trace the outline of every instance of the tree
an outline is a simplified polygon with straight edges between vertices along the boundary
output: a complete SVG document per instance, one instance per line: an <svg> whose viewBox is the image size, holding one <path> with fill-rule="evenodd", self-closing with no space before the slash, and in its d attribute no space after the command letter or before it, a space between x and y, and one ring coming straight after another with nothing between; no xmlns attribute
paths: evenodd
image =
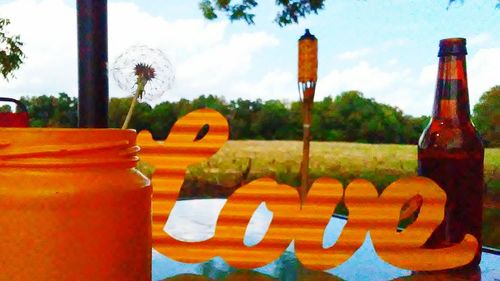
<svg viewBox="0 0 500 281"><path fill-rule="evenodd" d="M252 124L256 123L257 116L261 110L263 106L262 101L259 99L253 101L239 98L235 101L231 101L228 106L229 111L229 115L228 119L230 126L230 139L256 139L258 135L252 128Z"/></svg>
<svg viewBox="0 0 500 281"><path fill-rule="evenodd" d="M7 81L9 77L12 76L13 71L17 70L23 62L25 56L21 48L23 44L20 40L19 35L15 35L11 36L5 31L6 27L10 24L10 19L0 18L0 73Z"/></svg>
<svg viewBox="0 0 500 281"><path fill-rule="evenodd" d="M76 97L70 97L65 93L59 93L57 98L53 96L48 96L44 95L36 97L21 97L20 101L26 105L30 119L30 127L77 127L77 111L78 103Z"/></svg>
<svg viewBox="0 0 500 281"><path fill-rule="evenodd" d="M239 3L235 4L231 4L231 0L202 0L199 5L206 19L213 19L217 18L217 11L224 12L229 17L231 21L238 20L244 20L249 24L253 24L255 15L250 11L258 5L257 0L243 0ZM280 11L276 16L275 21L279 26L283 26L294 23L298 23L299 18L303 18L312 13L317 14L319 10L324 7L324 0L276 0L276 5L280 6Z"/></svg>
<svg viewBox="0 0 500 281"><path fill-rule="evenodd" d="M232 21L243 20L250 24L254 24L254 19L255 15L251 12L258 4L258 0L241 0L237 2L229 0L201 0L199 6L205 18L211 20L218 18L218 12L225 13L228 18ZM281 27L291 24L298 23L299 19L307 17L310 13L318 14L318 11L324 8L324 0L275 0L276 4L280 9L274 21ZM449 0L448 8L451 3L459 1L463 3L464 0ZM500 9L500 0L498 0L496 7Z"/></svg>
<svg viewBox="0 0 500 281"><path fill-rule="evenodd" d="M462 3L465 1L463 0L449 0L448 8L452 3L454 3L458 1L460 1ZM500 0L497 0L498 3L497 3L495 7L498 9L500 9Z"/></svg>
<svg viewBox="0 0 500 281"><path fill-rule="evenodd" d="M261 110L258 113L254 121L251 125L251 129L257 136L257 138L261 138L269 140L281 139L285 139L291 129L289 119L289 112L284 105L280 101L276 100L269 100L264 103Z"/></svg>
<svg viewBox="0 0 500 281"><path fill-rule="evenodd" d="M65 128L71 127L73 128L77 126L78 119L77 114L77 99L74 97L70 97L65 93L59 93L59 98L52 98L53 102L52 104L54 108L53 115L49 119L47 125L49 127L67 127Z"/></svg>
<svg viewBox="0 0 500 281"><path fill-rule="evenodd" d="M192 104L193 109L208 108L213 109L224 115L228 115L228 107L225 100L222 96L218 97L213 95L204 96L206 95L202 95L197 98L196 98L191 102Z"/></svg>
<svg viewBox="0 0 500 281"><path fill-rule="evenodd" d="M150 130L155 140L164 140L167 136L168 133L178 118L175 113L175 103L170 102L166 101L155 106L151 112L150 118L151 122L150 125Z"/></svg>
<svg viewBox="0 0 500 281"><path fill-rule="evenodd" d="M404 115L400 109L383 104L378 103L372 99L365 98L361 92L355 91L342 92L334 101L331 97L326 97L322 102L316 102L313 111L313 125L315 140L340 141L377 143L411 143L415 144L425 125L426 117L415 118L410 116Z"/></svg>
<svg viewBox="0 0 500 281"><path fill-rule="evenodd" d="M8 113L12 112L11 106L9 105L4 105L0 106L0 112L4 113Z"/></svg>
<svg viewBox="0 0 500 281"><path fill-rule="evenodd" d="M473 115L473 121L481 135L484 141L487 146L496 147L500 147L500 85L497 85L486 92L482 95L478 103L474 106Z"/></svg>
<svg viewBox="0 0 500 281"><path fill-rule="evenodd" d="M130 106L132 102L132 97L128 97L126 98L111 98L109 103L108 122L108 126L112 128L120 128L124 122L126 115L129 110ZM134 129L139 132L144 129L150 129L152 107L148 104L144 102L138 102L133 113L133 117L130 122L128 128Z"/></svg>

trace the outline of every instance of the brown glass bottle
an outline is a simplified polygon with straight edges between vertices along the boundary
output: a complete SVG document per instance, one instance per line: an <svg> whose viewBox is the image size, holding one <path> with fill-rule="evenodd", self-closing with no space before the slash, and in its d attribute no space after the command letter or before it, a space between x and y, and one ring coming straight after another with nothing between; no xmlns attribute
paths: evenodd
<svg viewBox="0 0 500 281"><path fill-rule="evenodd" d="M480 137L470 119L466 66L466 40L462 38L451 38L440 41L438 74L433 111L430 122L421 135L418 146L418 174L433 179L446 192L447 198L445 209L445 216L442 222L427 241L425 246L429 248L442 248L452 245L461 241L467 233L475 236L480 244L473 261L465 267L477 266L480 262L482 241L481 233L482 221L483 189L484 189L483 170L484 148Z"/></svg>

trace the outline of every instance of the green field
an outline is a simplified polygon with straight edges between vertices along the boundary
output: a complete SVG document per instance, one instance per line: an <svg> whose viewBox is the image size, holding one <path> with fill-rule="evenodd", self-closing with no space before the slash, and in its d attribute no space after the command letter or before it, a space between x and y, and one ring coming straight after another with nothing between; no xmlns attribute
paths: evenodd
<svg viewBox="0 0 500 281"><path fill-rule="evenodd" d="M229 195L239 186L254 179L266 176L274 177L277 181L298 187L300 182L299 177L302 143L297 141L230 141L225 144L222 149L207 161L189 167L185 182L181 191L181 197L188 198L224 197ZM344 186L355 178L363 178L372 182L380 190L400 177L416 175L417 163L417 146L409 145L345 143L338 142L311 142L311 154L310 173L313 178L324 176L335 178L343 182ZM485 244L500 248L500 229L493 227L500 224L500 211L499 207L500 189L500 148L486 149L485 158L485 182L487 187L485 192L484 231L484 238Z"/></svg>

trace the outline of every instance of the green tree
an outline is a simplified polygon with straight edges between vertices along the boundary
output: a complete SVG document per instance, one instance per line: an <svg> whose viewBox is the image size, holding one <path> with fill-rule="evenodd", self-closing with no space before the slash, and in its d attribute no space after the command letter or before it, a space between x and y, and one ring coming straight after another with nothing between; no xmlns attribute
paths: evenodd
<svg viewBox="0 0 500 281"><path fill-rule="evenodd" d="M30 119L30 127L46 127L48 123L49 119L53 114L54 108L53 103L54 97L50 97L46 95L35 97L21 97L20 101L26 105Z"/></svg>
<svg viewBox="0 0 500 281"><path fill-rule="evenodd" d="M228 106L229 108L228 120L230 125L230 139L256 139L259 133L252 130L252 124L255 124L258 115L262 108L262 102L259 98L255 101L246 100L239 98L235 101L231 101Z"/></svg>
<svg viewBox="0 0 500 281"><path fill-rule="evenodd" d="M175 113L175 109L176 105L173 103L167 101L159 104L155 106L151 112L150 119L150 131L152 134L154 139L159 140L164 140L167 136L168 133L175 122L178 118Z"/></svg>
<svg viewBox="0 0 500 281"><path fill-rule="evenodd" d="M251 101L239 98L235 101L231 101L229 105L230 114L228 119L230 126L230 139L248 139L250 135L250 124L252 117Z"/></svg>
<svg viewBox="0 0 500 281"><path fill-rule="evenodd" d="M7 113L12 112L12 109L10 105L3 105L1 106L0 107L0 112Z"/></svg>
<svg viewBox="0 0 500 281"><path fill-rule="evenodd" d="M204 108L212 108L223 114L228 118L230 129L230 139L241 140L245 139L292 140L302 140L302 109L300 101L287 104L277 100L271 100L263 103L260 99L254 101L239 99L227 102L222 98L212 95L203 95L191 101L185 99L175 102L162 102L153 108L145 103L138 103L130 127L139 131L146 129L152 133L154 139L159 140L165 139L173 124L181 117L195 109ZM372 99L365 98L361 92L355 91L343 92L335 98L329 96L320 101L315 102L312 121L312 132L315 141L349 141L375 143L416 143L429 118L425 116L415 117L405 115L397 108L378 103ZM24 97L20 100L26 105L30 116L30 124L34 127L77 127L77 99L60 92L58 97L44 95L37 97ZM131 97L126 98L112 98L109 103L109 127L119 128L131 103ZM488 99L485 103L495 109L499 106ZM0 110L8 111L10 108L3 106ZM485 122L475 121L479 124Z"/></svg>
<svg viewBox="0 0 500 281"><path fill-rule="evenodd" d="M404 130L403 134L406 138L405 142L403 143L413 144L417 144L421 134L425 127L429 122L430 121L430 117L428 116L424 116L416 117L405 115L404 124L405 129Z"/></svg>
<svg viewBox="0 0 500 281"><path fill-rule="evenodd" d="M66 93L59 93L57 97L44 95L36 97L21 97L20 101L26 105L30 119L30 127L77 127L77 99L69 97Z"/></svg>
<svg viewBox="0 0 500 281"><path fill-rule="evenodd" d="M112 128L119 128L122 126L131 103L131 98L111 98L109 102L108 109L108 126Z"/></svg>
<svg viewBox="0 0 500 281"><path fill-rule="evenodd" d="M257 138L268 139L266 140L282 139L286 139L288 132L291 128L289 120L289 112L285 106L280 101L276 100L269 100L264 103L261 110L258 113L255 119L251 125L251 130L253 131Z"/></svg>
<svg viewBox="0 0 500 281"><path fill-rule="evenodd" d="M193 110L193 108L191 103L189 100L182 98L179 102L175 103L174 109L174 113L177 118L179 118L187 114Z"/></svg>
<svg viewBox="0 0 500 281"><path fill-rule="evenodd" d="M322 102L315 103L313 114L316 118L313 117L313 133L316 140L341 141L379 143L416 143L420 134L423 129L424 123L421 119L403 115L402 111L397 108L378 103L372 99L365 98L361 92L355 91L350 91L342 93L333 100L329 97L325 98Z"/></svg>
<svg viewBox="0 0 500 281"><path fill-rule="evenodd" d="M213 109L226 116L229 112L229 108L225 100L222 96L218 97L213 95L204 96L206 95L201 95L201 96L197 98L192 101L192 108L194 109L207 108Z"/></svg>
<svg viewBox="0 0 500 281"><path fill-rule="evenodd" d="M249 24L253 24L255 15L251 12L258 4L256 0L242 0L235 3L230 0L203 0L198 4L205 18L210 19L214 19L218 17L217 13L222 12L226 14L231 21L238 20L244 20ZM294 23L298 23L299 18L303 18L312 13L317 14L320 9L323 9L324 5L324 0L276 0L276 4L280 9L274 21L280 26L283 26Z"/></svg>
<svg viewBox="0 0 500 281"><path fill-rule="evenodd" d="M474 106L473 113L473 121L478 130L483 138L484 142L487 146L496 147L500 147L500 85L497 85L486 92L482 95L478 103Z"/></svg>
<svg viewBox="0 0 500 281"><path fill-rule="evenodd" d="M108 116L108 126L114 128L121 128L126 116L132 102L132 97L125 98L111 98L109 103ZM144 129L150 129L152 107L148 104L143 102L138 102L136 105L133 113L133 117L130 122L128 128L134 129L138 132Z"/></svg>
<svg viewBox="0 0 500 281"><path fill-rule="evenodd" d="M312 125L311 130L314 140L326 140L330 141L343 139L343 133L339 129L338 124L339 120L336 114L334 101L331 96L327 96L321 101L315 102L313 109ZM299 124L303 121L299 120Z"/></svg>
<svg viewBox="0 0 500 281"><path fill-rule="evenodd" d="M23 44L20 40L20 35L10 35L6 32L6 28L10 23L10 19L0 18L0 73L7 81L9 77L12 76L13 71L17 70L23 62L25 56L21 48Z"/></svg>
<svg viewBox="0 0 500 281"><path fill-rule="evenodd" d="M291 103L290 107L289 122L290 124L289 135L287 139L294 140L301 140L303 137L303 124L302 107L302 103L298 101L296 101ZM314 133L314 126L316 125L314 115L313 116L313 125L312 130Z"/></svg>
<svg viewBox="0 0 500 281"><path fill-rule="evenodd" d="M69 97L66 93L59 93L59 97L57 99L53 99L53 103L52 104L54 107L53 115L49 117L47 125L49 127L67 127L71 128L77 127L78 120L77 113L77 107L78 103L76 98Z"/></svg>
<svg viewBox="0 0 500 281"><path fill-rule="evenodd" d="M201 0L199 3L199 7L206 19L212 20L218 18L218 13L221 12L225 14L231 21L243 20L249 24L254 24L254 19L255 15L251 12L258 4L258 0L242 0L238 1L224 0ZM304 18L312 13L317 14L319 10L323 9L325 0L276 0L275 2L279 9L277 15L274 20L281 27L294 23L298 23L300 18ZM465 0L449 0L448 7L453 3L459 1L463 3ZM496 8L500 8L500 0L498 0L498 4L496 4Z"/></svg>

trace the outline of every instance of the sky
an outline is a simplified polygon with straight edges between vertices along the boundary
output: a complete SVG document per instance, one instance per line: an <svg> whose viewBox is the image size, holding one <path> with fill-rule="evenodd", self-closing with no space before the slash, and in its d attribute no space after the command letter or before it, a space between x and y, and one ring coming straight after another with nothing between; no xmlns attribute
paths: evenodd
<svg viewBox="0 0 500 281"><path fill-rule="evenodd" d="M162 50L169 58L174 67L175 78L174 87L150 103L153 105L166 100L175 101L181 98L193 99L201 94L223 96L226 100L243 99L277 99L287 102L298 101L297 80L297 41L307 27L318 39L319 52L318 81L315 100L321 100L328 95L334 97L347 90L359 90L367 97L400 108L404 113L416 116L431 115L438 62L437 54L440 38L462 37L467 39L467 66L471 107L476 104L481 94L496 85L500 85L500 9L495 9L496 0L466 0L449 5L447 0L325 0L325 8L316 15L311 15L296 25L280 27L273 21L278 10L273 1L260 1L255 11L255 25L248 25L244 22L230 22L222 13L214 22L204 19L198 7L199 0L108 0L108 44L110 69L119 55L131 46L139 44ZM24 44L25 62L10 81L0 80L0 96L18 97L65 92L72 96L78 96L76 0L0 0L0 16L12 20L7 32L20 35ZM110 73L109 78L110 97L126 97L132 94L120 89Z"/></svg>

